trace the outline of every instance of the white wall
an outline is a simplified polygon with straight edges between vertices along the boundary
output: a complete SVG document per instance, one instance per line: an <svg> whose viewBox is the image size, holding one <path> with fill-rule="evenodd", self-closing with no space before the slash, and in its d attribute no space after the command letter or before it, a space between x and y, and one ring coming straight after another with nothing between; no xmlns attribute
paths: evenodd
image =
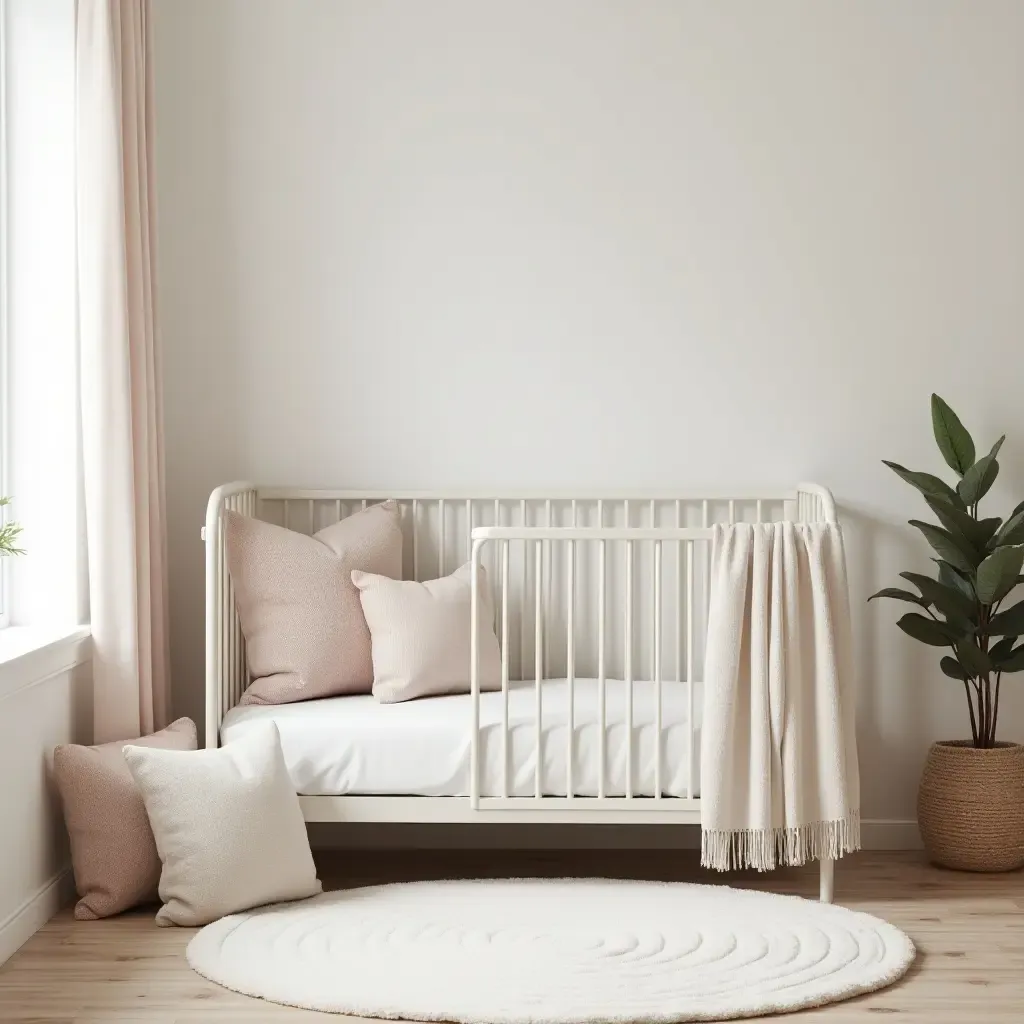
<svg viewBox="0 0 1024 1024"><path fill-rule="evenodd" d="M929 741L966 733L963 697L922 650L895 630L896 609L862 602L901 569L928 565L921 543L901 521L921 510L913 495L878 462L883 456L936 471L927 404L932 389L946 395L984 443L1009 433L994 510L1024 497L1024 287L1024 6L1012 0L821 4L809 0L508 2L365 0L156 0L160 323L165 350L176 711L202 717L202 557L199 529L208 490L232 477L323 485L455 487L480 484L668 488L819 480L835 489L847 520L860 659L859 728L867 818L911 820L920 765ZM1024 686L1006 687L1003 736L1024 740Z"/></svg>
<svg viewBox="0 0 1024 1024"><path fill-rule="evenodd" d="M50 780L53 748L60 743L91 743L92 713L91 667L88 661L88 639L62 643L24 658L20 663L0 665L0 778L5 779L0 806L4 824L0 832L0 964L75 894L60 803Z"/></svg>

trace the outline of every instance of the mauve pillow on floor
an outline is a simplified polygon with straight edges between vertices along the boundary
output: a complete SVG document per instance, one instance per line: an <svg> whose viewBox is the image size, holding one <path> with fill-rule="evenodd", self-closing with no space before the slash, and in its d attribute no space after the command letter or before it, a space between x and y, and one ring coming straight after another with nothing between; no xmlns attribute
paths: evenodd
<svg viewBox="0 0 1024 1024"><path fill-rule="evenodd" d="M54 779L61 796L70 843L73 868L79 900L73 913L78 920L93 920L117 914L140 903L156 901L161 865L142 797L125 762L123 748L128 745L194 752L197 746L196 727L192 721L183 717L155 734L146 737L91 746L69 744L56 747L53 756Z"/></svg>
<svg viewBox="0 0 1024 1024"><path fill-rule="evenodd" d="M398 503L389 500L361 511L309 536L230 511L224 512L227 557L252 680L241 700L241 704L275 704L371 691L373 672L370 636L351 575L354 569L400 578L402 569L402 536Z"/></svg>

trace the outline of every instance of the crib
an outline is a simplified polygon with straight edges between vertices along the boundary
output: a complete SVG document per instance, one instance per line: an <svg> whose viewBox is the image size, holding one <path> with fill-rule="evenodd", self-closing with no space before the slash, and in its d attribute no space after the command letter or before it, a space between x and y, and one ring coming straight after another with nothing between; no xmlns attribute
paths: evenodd
<svg viewBox="0 0 1024 1024"><path fill-rule="evenodd" d="M438 754L465 754L464 781L426 787L417 778L372 784L371 791L337 793L296 780L304 817L310 822L468 822L624 824L700 824L699 747L702 671L708 611L710 541L715 523L837 520L834 499L825 487L805 483L788 492L716 494L601 494L381 492L270 487L238 481L218 488L210 496L204 533L206 560L206 746L215 748L250 679L226 561L221 514L226 508L309 534L380 500L396 499L402 511L404 578L423 581L445 575L466 562L484 566L495 619L486 622L474 572L472 651L467 695L410 702L389 720L422 738L443 708L447 732L437 734ZM480 693L477 640L483 629L494 629L501 650L501 690ZM820 898L832 901L833 862L821 862ZM353 729L360 715L343 715Z"/></svg>

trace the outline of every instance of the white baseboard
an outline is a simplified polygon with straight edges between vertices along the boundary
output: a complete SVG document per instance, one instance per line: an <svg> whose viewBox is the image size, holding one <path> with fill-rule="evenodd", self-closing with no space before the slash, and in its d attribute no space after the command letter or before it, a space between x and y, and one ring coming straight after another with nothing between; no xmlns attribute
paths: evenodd
<svg viewBox="0 0 1024 1024"><path fill-rule="evenodd" d="M479 824L313 823L309 825L310 842L314 850L345 849L471 849L534 850L699 849L700 838L698 826L645 825L636 827L617 825L513 825L487 822ZM915 820L866 819L862 821L862 845L865 850L914 850L922 848Z"/></svg>
<svg viewBox="0 0 1024 1024"><path fill-rule="evenodd" d="M51 878L26 899L16 910L0 922L0 965L7 961L29 938L74 897L74 881L69 865Z"/></svg>

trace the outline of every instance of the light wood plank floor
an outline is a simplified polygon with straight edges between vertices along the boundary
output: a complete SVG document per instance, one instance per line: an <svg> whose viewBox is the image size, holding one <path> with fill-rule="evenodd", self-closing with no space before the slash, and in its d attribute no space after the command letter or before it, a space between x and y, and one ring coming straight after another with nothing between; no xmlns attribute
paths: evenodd
<svg viewBox="0 0 1024 1024"><path fill-rule="evenodd" d="M836 901L883 917L906 930L918 945L919 957L910 974L894 988L834 1006L793 1015L794 1020L844 1024L890 1017L904 1024L956 1024L1024 1022L1024 873L983 876L944 871L927 865L919 853L862 853L838 865ZM50 922L0 971L0 1019L7 1024L200 1024L335 1021L343 1018L277 1007L228 992L190 972L182 953L193 930L156 928L151 909L100 922L76 923L65 910ZM692 852L648 852L352 851L321 858L321 874L328 888L419 878L505 876L602 876L675 880L711 880L697 866ZM760 877L754 874L729 876L730 884L814 896L817 884L816 871L796 869Z"/></svg>

